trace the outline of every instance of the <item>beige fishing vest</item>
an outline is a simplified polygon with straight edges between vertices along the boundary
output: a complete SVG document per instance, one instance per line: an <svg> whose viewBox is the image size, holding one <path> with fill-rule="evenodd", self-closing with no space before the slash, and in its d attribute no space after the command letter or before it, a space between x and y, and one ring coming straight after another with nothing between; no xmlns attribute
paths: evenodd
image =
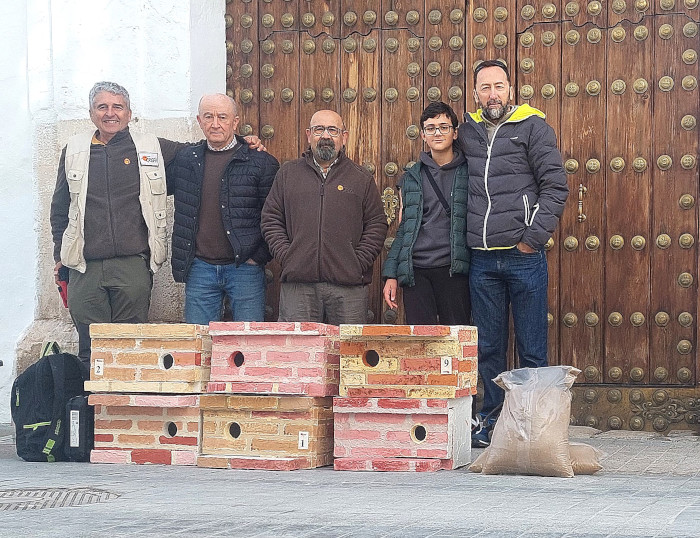
<svg viewBox="0 0 700 538"><path fill-rule="evenodd" d="M158 139L153 135L130 132L139 159L140 187L139 199L143 215L148 231L148 243L150 251L150 270L155 273L167 258L166 202L167 192L165 177L165 166ZM84 217L89 173L90 147L94 132L87 132L70 138L67 145L65 157L65 171L70 194L70 202L68 214L69 220L68 225L63 234L61 249L61 261L63 265L83 273L87 270L83 251L85 242L84 235ZM158 154L158 166L143 166L141 162L142 154Z"/></svg>

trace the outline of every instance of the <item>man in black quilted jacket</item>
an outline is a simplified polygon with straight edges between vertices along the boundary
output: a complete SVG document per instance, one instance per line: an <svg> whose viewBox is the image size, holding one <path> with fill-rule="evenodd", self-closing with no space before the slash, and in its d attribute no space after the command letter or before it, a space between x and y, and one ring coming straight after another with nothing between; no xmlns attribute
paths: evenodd
<svg viewBox="0 0 700 538"><path fill-rule="evenodd" d="M167 169L169 192L174 195L175 213L172 240L172 269L175 282L185 282L185 319L187 323L207 324L221 319L224 293L229 298L234 321L265 321L265 282L264 265L272 258L260 231L261 210L279 167L278 161L268 153L251 149L243 138L235 134L239 121L236 103L225 94L204 95L200 100L197 120L207 139L180 151Z"/></svg>

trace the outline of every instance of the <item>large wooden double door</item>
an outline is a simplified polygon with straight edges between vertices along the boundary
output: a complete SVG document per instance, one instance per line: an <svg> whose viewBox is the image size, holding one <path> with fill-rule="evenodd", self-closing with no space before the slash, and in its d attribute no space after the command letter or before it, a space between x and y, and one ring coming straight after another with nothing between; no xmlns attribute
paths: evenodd
<svg viewBox="0 0 700 538"><path fill-rule="evenodd" d="M550 270L550 363L573 365L581 369L572 411L576 421L603 429L616 428L664 431L697 425L700 412L700 394L697 390L698 168L698 0L614 0L568 1L478 0L472 3L448 0L229 0L226 13L229 91L241 106L241 133L259 133L272 154L282 161L298 157L307 144L304 129L315 111L326 107L340 112L350 132L347 154L373 172L384 201L392 239L398 224L395 185L405 167L416 160L422 147L418 124L420 112L430 101L445 100L459 113L474 110L472 75L475 64L486 58L501 58L509 65L518 101L542 109L558 136L572 194L548 254ZM378 262L368 322L385 322ZM273 267L268 292L269 316L276 317L278 286Z"/></svg>

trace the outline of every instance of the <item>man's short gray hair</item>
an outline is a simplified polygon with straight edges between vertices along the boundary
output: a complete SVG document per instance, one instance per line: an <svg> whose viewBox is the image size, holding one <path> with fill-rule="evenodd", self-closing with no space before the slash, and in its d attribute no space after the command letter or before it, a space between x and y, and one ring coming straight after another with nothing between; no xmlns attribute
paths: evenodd
<svg viewBox="0 0 700 538"><path fill-rule="evenodd" d="M128 91L122 86L116 83L107 81L102 81L94 84L94 85L90 91L89 96L90 109L93 110L96 95L101 92L108 92L117 95L121 95L124 99L127 107L130 111L130 100Z"/></svg>

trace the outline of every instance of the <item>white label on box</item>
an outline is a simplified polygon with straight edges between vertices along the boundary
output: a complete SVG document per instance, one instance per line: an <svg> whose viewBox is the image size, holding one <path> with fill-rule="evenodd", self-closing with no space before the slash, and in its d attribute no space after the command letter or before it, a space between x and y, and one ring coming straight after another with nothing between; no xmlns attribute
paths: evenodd
<svg viewBox="0 0 700 538"><path fill-rule="evenodd" d="M309 432L305 431L301 431L299 432L298 443L298 449L303 450L308 450L309 446Z"/></svg>
<svg viewBox="0 0 700 538"><path fill-rule="evenodd" d="M80 437L79 433L80 411L78 410L70 410L70 423L69 427L70 443L70 447L79 447L79 441Z"/></svg>
<svg viewBox="0 0 700 538"><path fill-rule="evenodd" d="M452 372L452 357L450 356L444 356L442 357L441 358L441 374L451 374Z"/></svg>
<svg viewBox="0 0 700 538"><path fill-rule="evenodd" d="M95 359L94 362L94 372L96 376L101 376L103 375L104 365L104 359Z"/></svg>

